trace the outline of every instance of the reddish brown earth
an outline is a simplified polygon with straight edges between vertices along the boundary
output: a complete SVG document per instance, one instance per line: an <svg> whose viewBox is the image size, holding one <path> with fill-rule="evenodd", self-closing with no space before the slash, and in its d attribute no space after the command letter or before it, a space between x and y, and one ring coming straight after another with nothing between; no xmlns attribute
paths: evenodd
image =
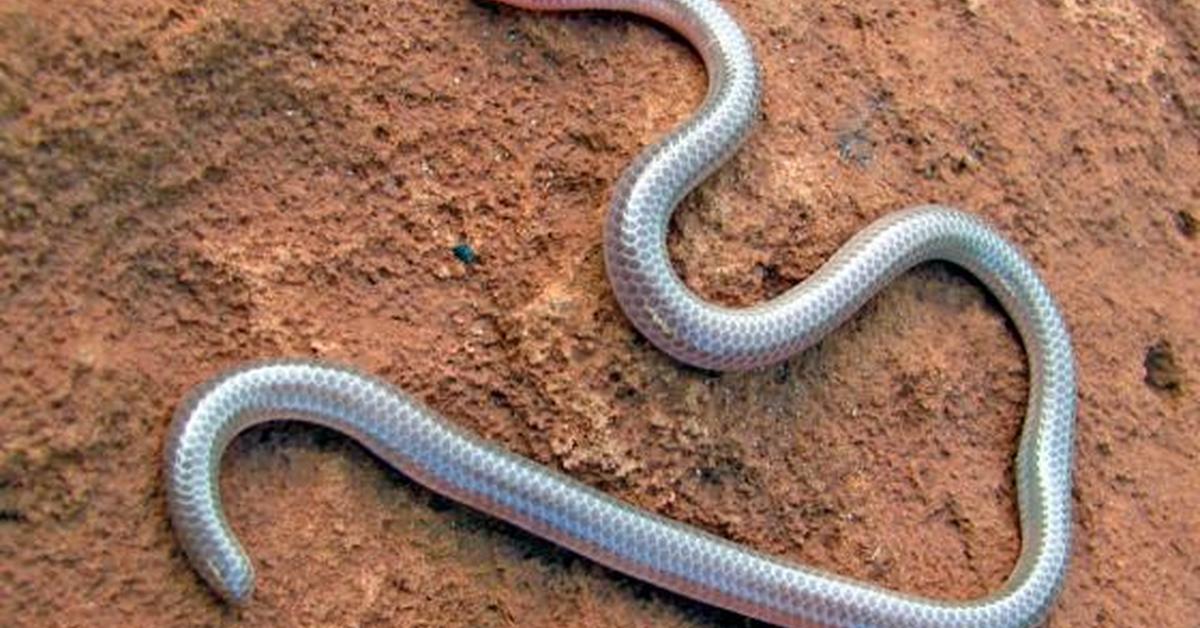
<svg viewBox="0 0 1200 628"><path fill-rule="evenodd" d="M715 625L742 620L621 576L414 485L338 434L291 423L251 432L225 457L222 486L232 523L258 563L259 589L248 608L231 611L210 595L182 557L165 516L160 457L171 410L192 385L246 359L306 355L348 362L393 381L482 436L634 503L778 555L906 591L963 600L1001 584L1019 551L1011 465L1029 377L1019 340L994 301L960 270L929 264L906 275L819 346L770 371L720 376L681 367L638 338L617 307L602 270L601 227L609 186L632 156L696 108L706 85L696 54L665 30L629 16L533 14L465 0L388 2L0 1L0 616L6 625ZM806 277L853 233L889 211L925 201L949 202L986 217L1029 254L1058 298L1075 335L1080 377L1075 556L1050 626L1192 626L1200 614L1200 175L1200 7L1195 0L775 2L728 1L756 44L766 75L765 115L747 147L684 204L673 225L672 254L690 286L719 302L751 305ZM480 256L469 266L451 252L463 243Z"/></svg>

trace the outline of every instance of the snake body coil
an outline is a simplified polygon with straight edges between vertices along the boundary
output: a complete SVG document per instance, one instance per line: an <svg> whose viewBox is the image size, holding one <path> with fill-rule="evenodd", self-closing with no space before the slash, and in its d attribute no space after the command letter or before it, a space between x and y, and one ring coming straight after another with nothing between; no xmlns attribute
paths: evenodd
<svg viewBox="0 0 1200 628"><path fill-rule="evenodd" d="M253 587L253 569L222 513L217 480L220 459L228 443L245 428L270 420L295 419L324 425L347 434L420 484L625 573L708 603L778 624L910 626L1026 626L1042 621L1061 587L1068 561L1071 526L1071 472L1076 394L1073 357L1068 332L1049 291L1020 252L977 218L945 207L927 206L890 214L855 236L809 279L773 300L742 310L705 303L683 284L671 267L666 248L667 225L675 204L737 149L757 115L760 90L758 70L749 41L728 14L712 0L504 0L507 4L541 10L604 9L636 12L669 25L687 38L702 55L709 73L709 93L699 113L640 155L618 181L605 229L605 256L608 274L622 308L637 328L654 344L683 362L711 369L740 370L774 363L815 343L897 275L923 261L940 258L960 265L979 277L998 298L1018 328L1028 356L1032 381L1016 466L1022 549L1014 571L997 593L972 601L941 601L897 593L772 557L619 501L555 471L501 449L456 426L387 383L336 365L290 361L253 364L225 374L194 391L175 415L165 451L169 510L175 529L195 568L227 601L245 602Z"/></svg>

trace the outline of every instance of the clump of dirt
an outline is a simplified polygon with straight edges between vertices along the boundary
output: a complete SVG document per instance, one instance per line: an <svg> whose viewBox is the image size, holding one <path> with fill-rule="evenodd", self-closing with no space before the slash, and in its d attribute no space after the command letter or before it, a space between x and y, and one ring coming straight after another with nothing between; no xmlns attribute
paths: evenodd
<svg viewBox="0 0 1200 628"><path fill-rule="evenodd" d="M1145 378L1146 383L1155 388L1175 394L1181 394L1184 380L1183 370L1176 360L1174 352L1170 344L1165 341L1160 341L1150 347L1146 354L1144 363L1146 371Z"/></svg>
<svg viewBox="0 0 1200 628"><path fill-rule="evenodd" d="M1029 378L1019 338L993 298L957 268L931 263L905 275L817 347L764 372L724 375L680 367L641 339L624 319L606 283L599 240L609 189L631 157L697 107L707 87L699 57L669 31L628 15L530 13L478 1L181 3L167 0L0 3L0 540L0 614L16 625L208 625L237 619L251 625L718 625L741 619L618 575L415 486L341 435L290 423L241 436L226 454L221 487L232 524L257 562L258 592L244 610L217 603L186 563L166 521L160 465L166 424L185 391L221 369L256 358L305 355L346 362L396 383L466 428L630 502L774 554L904 591L958 600L1000 587L1019 552L1012 467ZM1070 575L1049 625L1189 626L1200 613L1200 435L1190 366L1200 362L1200 264L1193 212L1200 198L1200 13L1193 2L1026 3L1016 8L991 2L736 2L726 3L755 43L765 74L764 115L748 145L682 205L672 224L670 250L686 283L711 300L745 306L777 294L810 274L851 235L887 212L926 201L953 204L987 218L1029 254L1058 299L1074 333L1080 377L1075 540Z"/></svg>

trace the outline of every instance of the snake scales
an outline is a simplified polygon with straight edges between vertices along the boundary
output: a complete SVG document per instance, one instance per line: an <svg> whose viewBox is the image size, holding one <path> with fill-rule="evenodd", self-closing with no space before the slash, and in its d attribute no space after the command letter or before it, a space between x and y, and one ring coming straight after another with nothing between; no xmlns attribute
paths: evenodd
<svg viewBox="0 0 1200 628"><path fill-rule="evenodd" d="M1020 332L1030 364L1030 397L1016 461L1022 549L1013 573L999 590L978 600L948 602L897 593L769 556L619 501L555 471L479 439L385 382L337 365L296 361L257 363L227 372L195 390L176 412L165 451L168 505L173 525L196 570L226 600L244 602L253 589L253 570L222 512L217 481L221 454L237 433L266 420L295 419L324 425L353 437L403 473L431 489L628 574L702 601L781 625L1022 626L1041 622L1061 587L1068 561L1071 529L1071 481L1076 393L1074 364L1068 331L1049 291L1020 252L979 219L949 208L927 205L890 214L857 234L811 277L780 296L750 308L733 309L706 302L689 290L672 269L666 250L666 227L677 202L739 148L759 110L760 75L750 42L729 14L713 0L505 0L506 4L538 10L604 9L639 13L676 29L702 54L709 76L708 96L696 115L636 158L616 184L605 228L604 247L608 276L626 316L653 344L683 362L715 370L748 369L777 362L817 342L896 276L926 259L948 260L974 273L998 298Z"/></svg>

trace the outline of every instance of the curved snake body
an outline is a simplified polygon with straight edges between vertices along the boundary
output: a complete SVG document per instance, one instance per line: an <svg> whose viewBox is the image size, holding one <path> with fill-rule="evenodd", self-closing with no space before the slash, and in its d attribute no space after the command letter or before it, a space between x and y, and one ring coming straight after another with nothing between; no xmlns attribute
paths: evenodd
<svg viewBox="0 0 1200 628"><path fill-rule="evenodd" d="M274 419L297 419L325 425L353 437L396 468L430 489L507 521L622 572L703 601L777 624L859 626L1025 626L1042 621L1062 584L1069 555L1071 524L1071 471L1076 393L1073 357L1068 332L1049 291L1020 252L979 219L946 207L928 206L892 213L856 235L810 278L776 298L751 308L733 309L708 303L689 290L672 269L666 249L667 224L676 203L738 148L758 114L759 73L749 41L727 12L711 0L504 0L509 5L542 10L603 9L639 12L682 33L702 55L709 73L709 94L697 115L637 157L616 185L604 232L606 269L624 313L651 342L681 361L708 369L741 370L774 363L815 343L897 275L925 260L945 259L972 271L998 298L1020 332L1031 367L1030 400L1015 462L1022 547L1014 572L996 593L972 601L940 601L894 592L769 556L619 501L555 471L497 447L456 426L389 384L343 367L300 361L261 362L228 372L196 390L176 413L165 451L169 509L173 525L196 569L221 596L233 602L246 601L253 587L253 570L222 512L217 480L220 458L228 443L245 428Z"/></svg>

